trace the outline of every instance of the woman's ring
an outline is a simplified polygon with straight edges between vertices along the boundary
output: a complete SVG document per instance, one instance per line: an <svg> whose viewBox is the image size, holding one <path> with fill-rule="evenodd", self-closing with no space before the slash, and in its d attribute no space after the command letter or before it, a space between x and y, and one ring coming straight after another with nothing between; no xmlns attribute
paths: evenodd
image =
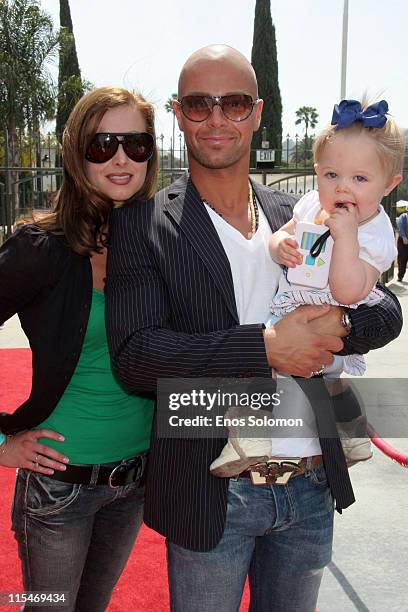
<svg viewBox="0 0 408 612"><path fill-rule="evenodd" d="M38 468L39 465L38 460L38 454L36 454L33 462L33 466Z"/></svg>

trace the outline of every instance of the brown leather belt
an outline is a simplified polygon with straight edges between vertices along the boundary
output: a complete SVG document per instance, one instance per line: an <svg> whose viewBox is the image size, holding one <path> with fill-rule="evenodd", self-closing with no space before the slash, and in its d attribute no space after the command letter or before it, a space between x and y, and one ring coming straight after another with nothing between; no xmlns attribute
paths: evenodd
<svg viewBox="0 0 408 612"><path fill-rule="evenodd" d="M309 457L302 458L282 457L273 457L267 462L256 464L243 472L239 474L238 478L250 478L254 485L266 485L275 484L282 485L287 483L290 478L305 474L306 471L323 465L323 458L321 454Z"/></svg>

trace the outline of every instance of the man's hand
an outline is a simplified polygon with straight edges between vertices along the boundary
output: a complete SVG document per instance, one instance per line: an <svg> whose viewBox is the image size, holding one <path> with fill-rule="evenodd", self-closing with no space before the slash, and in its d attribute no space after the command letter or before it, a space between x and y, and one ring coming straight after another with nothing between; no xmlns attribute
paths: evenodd
<svg viewBox="0 0 408 612"><path fill-rule="evenodd" d="M40 429L21 432L13 436L8 436L5 446L1 445L0 461L0 465L7 467L25 468L30 470L48 475L53 474L55 470L65 471L69 459L55 450L45 445L38 443L38 438L48 438L62 442L65 439L60 434L46 429Z"/></svg>
<svg viewBox="0 0 408 612"><path fill-rule="evenodd" d="M329 306L328 309L324 315L309 321L309 326L312 331L319 334L325 334L340 337L344 337L347 335L347 331L341 322L342 312L343 314L343 308L339 306ZM305 306L300 306L298 309L309 308Z"/></svg>
<svg viewBox="0 0 408 612"><path fill-rule="evenodd" d="M287 315L275 325L264 332L265 347L269 365L280 372L303 377L311 377L314 371L319 371L323 366L333 363L333 352L338 352L344 347L340 337L340 333L333 333L332 328L336 327L334 321L335 317L329 306L304 306ZM330 318L326 324L323 318L326 314ZM318 324L319 319L323 319L320 330ZM325 325L331 332L326 334L324 329ZM315 330L311 325L314 320Z"/></svg>

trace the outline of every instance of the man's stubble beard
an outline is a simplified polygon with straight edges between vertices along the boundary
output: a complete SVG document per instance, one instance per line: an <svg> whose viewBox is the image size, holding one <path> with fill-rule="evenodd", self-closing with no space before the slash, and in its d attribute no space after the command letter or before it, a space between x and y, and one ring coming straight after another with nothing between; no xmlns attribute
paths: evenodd
<svg viewBox="0 0 408 612"><path fill-rule="evenodd" d="M214 154L208 154L193 147L190 149L187 142L187 148L189 160L194 159L197 164L208 169L226 169L234 165L239 161L240 161L245 154L240 151L232 151L228 154L223 156Z"/></svg>

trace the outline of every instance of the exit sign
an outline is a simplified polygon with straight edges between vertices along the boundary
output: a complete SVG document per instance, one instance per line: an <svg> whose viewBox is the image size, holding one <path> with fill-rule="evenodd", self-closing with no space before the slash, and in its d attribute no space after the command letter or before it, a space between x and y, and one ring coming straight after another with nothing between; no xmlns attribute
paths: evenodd
<svg viewBox="0 0 408 612"><path fill-rule="evenodd" d="M259 162L274 162L275 160L275 150L271 149L262 149L260 150L256 150L256 161Z"/></svg>

